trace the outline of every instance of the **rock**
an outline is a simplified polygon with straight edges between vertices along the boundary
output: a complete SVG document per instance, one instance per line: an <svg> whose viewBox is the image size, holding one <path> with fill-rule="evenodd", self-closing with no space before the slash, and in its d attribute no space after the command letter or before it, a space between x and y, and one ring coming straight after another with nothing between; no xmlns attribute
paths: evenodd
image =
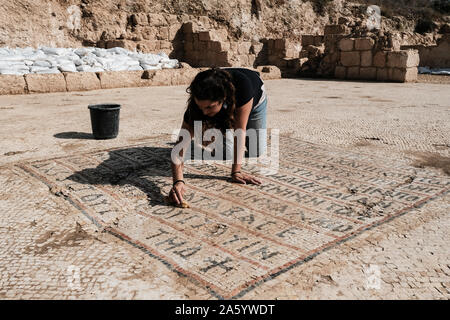
<svg viewBox="0 0 450 320"><path fill-rule="evenodd" d="M335 77L339 79L346 79L347 74L347 68L342 66L337 66L335 69Z"/></svg>
<svg viewBox="0 0 450 320"><path fill-rule="evenodd" d="M379 81L388 81L389 79L389 69L387 68L377 68L377 73L376 80Z"/></svg>
<svg viewBox="0 0 450 320"><path fill-rule="evenodd" d="M358 51L353 51L351 52L341 52L341 61L342 65L347 67L358 66L360 65L360 52Z"/></svg>
<svg viewBox="0 0 450 320"><path fill-rule="evenodd" d="M386 64L386 59L387 53L382 51L379 51L374 55L373 60L373 65L376 67L380 68L384 68Z"/></svg>
<svg viewBox="0 0 450 320"><path fill-rule="evenodd" d="M82 72L80 73L64 73L65 78L67 87L67 91L79 91L96 90L101 89L100 81L96 73L90 72Z"/></svg>
<svg viewBox="0 0 450 320"><path fill-rule="evenodd" d="M25 94L26 83L24 77L25 76L11 75L0 75L0 95Z"/></svg>
<svg viewBox="0 0 450 320"><path fill-rule="evenodd" d="M371 67L372 65L372 51L361 51L361 66L364 67Z"/></svg>
<svg viewBox="0 0 450 320"><path fill-rule="evenodd" d="M376 80L377 76L377 68L373 67L364 67L360 68L360 79L369 80Z"/></svg>
<svg viewBox="0 0 450 320"><path fill-rule="evenodd" d="M350 38L344 38L346 39L341 39L339 43L339 49L342 51L352 51L354 50L354 46L355 40Z"/></svg>
<svg viewBox="0 0 450 320"><path fill-rule="evenodd" d="M387 55L387 65L388 67L399 68L407 68L416 67L419 65L420 59L419 54L417 50L402 50L404 51L399 51L389 52Z"/></svg>
<svg viewBox="0 0 450 320"><path fill-rule="evenodd" d="M347 71L347 78L350 79L359 79L360 77L360 67L349 67Z"/></svg>
<svg viewBox="0 0 450 320"><path fill-rule="evenodd" d="M29 94L30 93L42 93L59 92L63 92L67 91L65 79L62 73L56 74L29 74L25 75L25 80L27 84Z"/></svg>
<svg viewBox="0 0 450 320"><path fill-rule="evenodd" d="M272 65L268 65L266 66L259 66L257 67L257 71L260 72L260 75L263 80L276 79L280 79L281 77L281 70L277 67Z"/></svg>
<svg viewBox="0 0 450 320"><path fill-rule="evenodd" d="M417 81L418 75L418 71L417 67L413 67L409 68L395 68L389 69L389 80L397 82L412 82Z"/></svg>
<svg viewBox="0 0 450 320"><path fill-rule="evenodd" d="M355 40L355 50L372 50L374 46L375 42L373 39L369 38L360 38Z"/></svg>
<svg viewBox="0 0 450 320"><path fill-rule="evenodd" d="M349 33L348 32L348 28L345 25L339 24L337 25L326 25L324 31L324 35L345 34Z"/></svg>
<svg viewBox="0 0 450 320"><path fill-rule="evenodd" d="M147 82L142 79L143 71L121 71L116 72L112 71L113 72L99 72L98 75L102 89L118 88L127 87L140 87L145 86Z"/></svg>

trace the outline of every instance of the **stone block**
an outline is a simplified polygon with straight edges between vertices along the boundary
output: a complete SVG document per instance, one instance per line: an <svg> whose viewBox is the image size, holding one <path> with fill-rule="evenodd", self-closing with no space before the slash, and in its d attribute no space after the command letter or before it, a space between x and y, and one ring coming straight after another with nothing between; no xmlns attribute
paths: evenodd
<svg viewBox="0 0 450 320"><path fill-rule="evenodd" d="M159 49L159 45L158 41L145 40L143 41L139 41L141 42L137 43L136 48L138 51L145 53L150 53L154 52ZM158 49L157 47L158 45Z"/></svg>
<svg viewBox="0 0 450 320"><path fill-rule="evenodd" d="M175 39L179 31L180 33L181 31L181 25L179 24L172 24L174 25L170 25L169 30L168 39L172 41L173 40Z"/></svg>
<svg viewBox="0 0 450 320"><path fill-rule="evenodd" d="M209 40L216 41L223 41L223 42L227 41L227 30L225 29L217 29L219 30L201 31L199 33L199 40L202 41L211 41Z"/></svg>
<svg viewBox="0 0 450 320"><path fill-rule="evenodd" d="M386 65L386 59L387 53L384 51L380 51L376 52L373 58L373 65L378 68L384 68Z"/></svg>
<svg viewBox="0 0 450 320"><path fill-rule="evenodd" d="M281 79L281 70L277 67L272 65L269 65L265 66L259 66L257 67L257 71L259 72L262 79L265 80L277 79Z"/></svg>
<svg viewBox="0 0 450 320"><path fill-rule="evenodd" d="M160 49L172 49L173 47L171 42L169 41L164 40L160 40L159 43Z"/></svg>
<svg viewBox="0 0 450 320"><path fill-rule="evenodd" d="M169 40L169 28L167 27L160 27L157 34L157 39L160 40Z"/></svg>
<svg viewBox="0 0 450 320"><path fill-rule="evenodd" d="M178 16L173 14L166 14L165 17L168 25L172 25L177 24L179 23L178 18Z"/></svg>
<svg viewBox="0 0 450 320"><path fill-rule="evenodd" d="M341 62L343 66L348 67L359 66L360 64L360 52L358 51L352 51L350 52L341 52Z"/></svg>
<svg viewBox="0 0 450 320"><path fill-rule="evenodd" d="M252 54L248 55L248 65L250 66L254 66L256 59L256 55Z"/></svg>
<svg viewBox="0 0 450 320"><path fill-rule="evenodd" d="M118 71L116 72L101 72L97 73L100 80L101 88L104 89L116 88L127 87L140 87L145 86L148 81L142 80L143 71Z"/></svg>
<svg viewBox="0 0 450 320"><path fill-rule="evenodd" d="M339 45L339 43L345 36L343 35L334 34L330 35L325 35L324 38L324 43L326 48L331 51L335 49L338 49Z"/></svg>
<svg viewBox="0 0 450 320"><path fill-rule="evenodd" d="M132 14L130 17L132 24L136 26L137 25L144 25L142 26L148 25L149 21L148 20L148 16L144 13L138 13L136 14Z"/></svg>
<svg viewBox="0 0 450 320"><path fill-rule="evenodd" d="M24 76L14 75L0 75L0 95L1 95L24 94L26 89L26 84Z"/></svg>
<svg viewBox="0 0 450 320"><path fill-rule="evenodd" d="M229 52L227 51L223 51L218 53L217 54L216 60L217 66L222 66L224 67L231 66L229 56Z"/></svg>
<svg viewBox="0 0 450 320"><path fill-rule="evenodd" d="M161 70L147 70L143 72L141 85L152 86L163 86L178 85L182 84L182 78L179 73L182 73L181 69L165 69Z"/></svg>
<svg viewBox="0 0 450 320"><path fill-rule="evenodd" d="M377 73L376 80L379 81L388 81L389 79L389 69L387 68L377 68Z"/></svg>
<svg viewBox="0 0 450 320"><path fill-rule="evenodd" d="M286 48L288 44L286 39L275 39L274 46L274 47L276 50L280 50L280 51Z"/></svg>
<svg viewBox="0 0 450 320"><path fill-rule="evenodd" d="M373 63L372 55L372 51L361 51L361 67L371 67Z"/></svg>
<svg viewBox="0 0 450 320"><path fill-rule="evenodd" d="M251 42L240 42L238 48L238 54L245 55L249 54L250 52Z"/></svg>
<svg viewBox="0 0 450 320"><path fill-rule="evenodd" d="M141 35L143 39L148 40L155 40L159 31L157 27L145 27L141 29Z"/></svg>
<svg viewBox="0 0 450 320"><path fill-rule="evenodd" d="M348 29L345 25L341 25L337 24L339 25L326 25L324 31L324 35L345 34L348 33Z"/></svg>
<svg viewBox="0 0 450 320"><path fill-rule="evenodd" d="M210 31L202 31L200 32L199 33L199 40L202 41L208 41L212 40L212 34L211 36Z"/></svg>
<svg viewBox="0 0 450 320"><path fill-rule="evenodd" d="M372 38L359 38L355 39L355 49L358 50L364 51L365 50L372 50L374 46L375 42Z"/></svg>
<svg viewBox="0 0 450 320"><path fill-rule="evenodd" d="M299 58L299 51L293 48L289 48L291 49L287 49L285 53L285 57L292 59Z"/></svg>
<svg viewBox="0 0 450 320"><path fill-rule="evenodd" d="M339 49L342 51L352 51L354 50L354 46L355 40L350 38L343 38L345 39L341 39L339 43Z"/></svg>
<svg viewBox="0 0 450 320"><path fill-rule="evenodd" d="M310 45L315 45L315 36L313 35L303 35L301 39L302 39L301 42L303 47Z"/></svg>
<svg viewBox="0 0 450 320"><path fill-rule="evenodd" d="M412 67L410 68L394 68L390 69L389 74L389 80L397 82L412 82L417 81L418 75L418 71L417 67Z"/></svg>
<svg viewBox="0 0 450 320"><path fill-rule="evenodd" d="M347 71L347 78L350 79L359 79L360 77L360 67L349 67Z"/></svg>
<svg viewBox="0 0 450 320"><path fill-rule="evenodd" d="M254 43L251 45L250 52L252 54L258 55L263 49L264 45L263 43L262 43Z"/></svg>
<svg viewBox="0 0 450 320"><path fill-rule="evenodd" d="M339 79L346 79L347 73L347 68L342 66L337 66L335 69L335 77Z"/></svg>
<svg viewBox="0 0 450 320"><path fill-rule="evenodd" d="M166 26L168 25L167 21L164 16L164 15L156 13L152 13L148 14L148 21L151 26L161 27L162 26Z"/></svg>
<svg viewBox="0 0 450 320"><path fill-rule="evenodd" d="M369 80L375 80L377 77L377 68L373 67L361 67L360 69L360 73L359 77L360 79Z"/></svg>
<svg viewBox="0 0 450 320"><path fill-rule="evenodd" d="M72 73L64 73L66 83L67 91L81 91L96 90L101 89L100 81L96 73L92 72L76 72Z"/></svg>
<svg viewBox="0 0 450 320"><path fill-rule="evenodd" d="M185 22L187 23L183 23L181 28L183 33L186 34L193 34L191 33L195 32L195 27L193 23L194 22Z"/></svg>
<svg viewBox="0 0 450 320"><path fill-rule="evenodd" d="M417 50L402 50L404 51L399 51L389 52L387 55L387 66L393 68L407 68L416 67L418 66L420 61L419 54Z"/></svg>
<svg viewBox="0 0 450 320"><path fill-rule="evenodd" d="M218 52L222 51L220 42L216 41L208 41L207 44L207 48L208 52Z"/></svg>
<svg viewBox="0 0 450 320"><path fill-rule="evenodd" d="M318 46L322 45L324 42L324 36L314 36L314 41L313 45Z"/></svg>
<svg viewBox="0 0 450 320"><path fill-rule="evenodd" d="M59 92L63 92L67 91L65 78L61 72L57 74L29 74L25 75L25 80L27 84L29 94L30 93L40 93Z"/></svg>

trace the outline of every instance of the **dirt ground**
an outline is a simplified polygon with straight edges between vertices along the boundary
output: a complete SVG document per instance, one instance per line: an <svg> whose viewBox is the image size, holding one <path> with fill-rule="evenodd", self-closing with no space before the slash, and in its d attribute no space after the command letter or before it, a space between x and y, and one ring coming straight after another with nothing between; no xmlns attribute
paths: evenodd
<svg viewBox="0 0 450 320"><path fill-rule="evenodd" d="M450 217L449 177L450 155L450 93L448 82L430 83L421 77L421 83L397 84L363 82L289 79L266 81L269 98L267 127L280 130L280 173L263 177L266 187L235 186L223 179L215 180L214 175L227 177L227 166L190 166L186 172L190 201L194 204L190 211L172 211L154 199L155 193L165 193L171 177L163 161L170 144L170 134L180 126L187 95L184 86L117 89L85 92L0 97L0 299L269 299L450 299L450 293ZM88 104L105 102L122 103L119 137L112 140L92 140ZM347 197L357 196L369 183L374 188L364 202L347 202L346 198L334 199L289 178L307 179L317 183L320 171L334 178L322 183L339 191L349 189ZM304 211L295 217L296 204L290 197L293 190L298 194L326 198L335 205L349 203L352 210L346 216L321 210L319 202L298 204ZM236 231L235 235L245 235L251 242L242 247L225 246L219 228ZM172 248L189 242L209 244L191 258ZM341 232L319 223L332 221L360 226L357 233ZM152 242L156 235L173 229L174 238ZM247 218L221 214L237 208L249 214ZM205 217L206 224L190 224L188 214ZM298 234L282 229L283 222L300 225ZM288 205L286 216L270 205ZM93 197L104 197L98 208L88 201ZM168 211L186 218L176 221L165 215ZM254 229L248 220L250 216L261 223ZM377 211L391 197L393 206ZM257 244L265 246L255 252L247 248ZM307 218L313 211L321 220ZM256 168L250 164L243 169L251 172ZM376 190L390 191L378 197ZM73 178L79 172L84 179ZM211 237L202 239L203 231ZM228 268L226 262L237 262Z"/></svg>

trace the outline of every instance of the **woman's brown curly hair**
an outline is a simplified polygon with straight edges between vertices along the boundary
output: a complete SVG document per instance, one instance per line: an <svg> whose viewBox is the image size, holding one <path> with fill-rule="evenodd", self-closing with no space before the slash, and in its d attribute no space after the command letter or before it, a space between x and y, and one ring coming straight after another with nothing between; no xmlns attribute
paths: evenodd
<svg viewBox="0 0 450 320"><path fill-rule="evenodd" d="M186 122L194 129L194 121L202 121L202 133L208 129L213 128L218 128L224 135L226 130L234 127L235 117L234 119L235 103L235 88L233 84L231 75L225 70L217 68L214 68L198 73L186 91L189 95L188 103L186 113ZM198 100L206 100L225 102L228 108L222 108L219 113L212 117L205 116L195 102L194 97Z"/></svg>

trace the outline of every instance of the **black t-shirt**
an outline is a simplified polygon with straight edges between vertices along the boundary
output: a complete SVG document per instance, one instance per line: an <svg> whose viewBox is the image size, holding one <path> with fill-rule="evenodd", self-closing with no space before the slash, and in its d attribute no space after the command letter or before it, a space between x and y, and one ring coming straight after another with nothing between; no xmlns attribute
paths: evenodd
<svg viewBox="0 0 450 320"><path fill-rule="evenodd" d="M223 68L231 74L232 78L232 82L235 88L235 92L236 108L242 107L253 98L253 103L252 108L257 105L263 93L261 87L263 84L258 72L251 70L243 68Z"/></svg>
<svg viewBox="0 0 450 320"><path fill-rule="evenodd" d="M222 68L231 74L232 82L235 88L235 96L236 108L240 108L247 103L253 98L252 108L256 106L261 98L263 92L261 88L263 84L258 72L251 70L243 68ZM213 117L217 120L224 116L225 109L223 107L218 114ZM183 117L184 121L188 123L188 110L186 110Z"/></svg>

